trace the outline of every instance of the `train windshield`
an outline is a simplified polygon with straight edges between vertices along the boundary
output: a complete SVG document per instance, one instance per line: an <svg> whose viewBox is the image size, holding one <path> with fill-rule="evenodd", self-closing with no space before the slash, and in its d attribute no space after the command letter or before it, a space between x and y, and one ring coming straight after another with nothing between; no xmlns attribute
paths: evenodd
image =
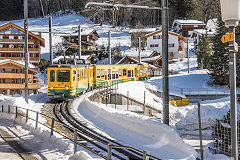
<svg viewBox="0 0 240 160"><path fill-rule="evenodd" d="M68 70L58 70L57 73L57 81L60 82L69 82L70 80L70 71Z"/></svg>

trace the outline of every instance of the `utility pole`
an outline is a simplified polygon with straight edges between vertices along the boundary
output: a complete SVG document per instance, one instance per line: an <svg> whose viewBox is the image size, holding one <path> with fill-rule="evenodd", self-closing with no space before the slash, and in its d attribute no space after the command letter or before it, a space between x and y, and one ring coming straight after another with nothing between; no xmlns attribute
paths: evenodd
<svg viewBox="0 0 240 160"><path fill-rule="evenodd" d="M189 39L187 39L187 51L188 65L188 75L190 72L190 65L189 62L190 64L189 57Z"/></svg>
<svg viewBox="0 0 240 160"><path fill-rule="evenodd" d="M53 65L53 58L52 43L52 16L49 16L49 41L50 55L50 65Z"/></svg>
<svg viewBox="0 0 240 160"><path fill-rule="evenodd" d="M112 11L112 27L115 28L115 8L113 8Z"/></svg>
<svg viewBox="0 0 240 160"><path fill-rule="evenodd" d="M25 32L24 39L24 44L25 60L25 100L28 104L28 76L29 60L28 45L28 0L24 0L24 34Z"/></svg>
<svg viewBox="0 0 240 160"><path fill-rule="evenodd" d="M139 42L139 47L138 51L139 57L139 65L141 62L141 38L140 37L138 38Z"/></svg>
<svg viewBox="0 0 240 160"><path fill-rule="evenodd" d="M237 100L236 81L236 53L234 45L235 45L235 26L230 26L229 28L231 33L232 31L234 35L234 37L233 41L229 42L229 70L230 88L230 103L231 107L230 114L231 134L231 141L232 149L231 156L235 158L233 159L236 160L238 159L238 147L237 128Z"/></svg>
<svg viewBox="0 0 240 160"><path fill-rule="evenodd" d="M109 31L108 34L108 54L109 60L109 64L111 64L111 42L110 44L111 38L111 31Z"/></svg>
<svg viewBox="0 0 240 160"><path fill-rule="evenodd" d="M168 0L163 0L161 1L162 11L162 33L163 37L162 42L162 61L163 79L162 83L163 89L163 123L167 125L169 125L169 84L168 61Z"/></svg>
<svg viewBox="0 0 240 160"><path fill-rule="evenodd" d="M78 29L78 54L79 58L78 56L79 60L81 57L81 27L79 24Z"/></svg>

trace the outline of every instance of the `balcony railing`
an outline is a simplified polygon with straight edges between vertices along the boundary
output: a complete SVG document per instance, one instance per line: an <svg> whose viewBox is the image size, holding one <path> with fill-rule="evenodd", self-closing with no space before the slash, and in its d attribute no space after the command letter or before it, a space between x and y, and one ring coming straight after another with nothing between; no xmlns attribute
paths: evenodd
<svg viewBox="0 0 240 160"><path fill-rule="evenodd" d="M23 61L21 60L25 61L25 57L0 57L0 60L9 59L21 61ZM29 57L31 63L31 61L40 61L40 57Z"/></svg>
<svg viewBox="0 0 240 160"><path fill-rule="evenodd" d="M4 83L0 83L0 89L25 89L25 84L16 84ZM28 84L28 86L30 90L33 89L40 89L41 87L41 85L35 84Z"/></svg>
<svg viewBox="0 0 240 160"><path fill-rule="evenodd" d="M0 75L1 79L25 79L25 74L17 73L9 73L3 72L5 73L0 73ZM29 79L33 79L33 75L31 74L29 74L28 77Z"/></svg>
<svg viewBox="0 0 240 160"><path fill-rule="evenodd" d="M0 51L15 51L24 52L24 48L0 48ZM29 52L34 51L40 51L40 48L28 48L28 50Z"/></svg>
<svg viewBox="0 0 240 160"><path fill-rule="evenodd" d="M20 42L24 43L24 39L0 39L0 43L3 42L11 42L9 43L14 42L12 43L16 42ZM28 42L30 42L34 43L36 41L33 39L29 39Z"/></svg>

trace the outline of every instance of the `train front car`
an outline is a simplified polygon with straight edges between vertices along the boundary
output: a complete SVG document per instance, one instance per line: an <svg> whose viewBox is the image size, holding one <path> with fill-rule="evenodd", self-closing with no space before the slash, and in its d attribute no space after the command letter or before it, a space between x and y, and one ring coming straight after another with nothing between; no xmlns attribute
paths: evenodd
<svg viewBox="0 0 240 160"><path fill-rule="evenodd" d="M73 72L71 65L52 65L48 67L48 96L52 96L54 98L52 99L63 100L67 98L73 97L72 89L71 88L71 84Z"/></svg>

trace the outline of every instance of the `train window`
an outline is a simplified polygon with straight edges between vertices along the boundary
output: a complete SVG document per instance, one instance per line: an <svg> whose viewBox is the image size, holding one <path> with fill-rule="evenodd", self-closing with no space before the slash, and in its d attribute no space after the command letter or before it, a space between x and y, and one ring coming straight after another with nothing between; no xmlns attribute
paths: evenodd
<svg viewBox="0 0 240 160"><path fill-rule="evenodd" d="M92 77L92 69L90 69L90 77Z"/></svg>
<svg viewBox="0 0 240 160"><path fill-rule="evenodd" d="M138 76L143 76L143 71L144 70L140 69L140 75Z"/></svg>
<svg viewBox="0 0 240 160"><path fill-rule="evenodd" d="M137 77L137 68L135 68L135 77Z"/></svg>
<svg viewBox="0 0 240 160"><path fill-rule="evenodd" d="M68 70L58 70L57 73L57 81L60 82L69 82L70 80L70 71Z"/></svg>
<svg viewBox="0 0 240 160"><path fill-rule="evenodd" d="M133 70L131 70L132 72L132 76L130 77L134 77L133 74L134 76Z"/></svg>
<svg viewBox="0 0 240 160"><path fill-rule="evenodd" d="M97 78L100 78L100 69L97 69Z"/></svg>
<svg viewBox="0 0 240 160"><path fill-rule="evenodd" d="M115 71L112 71L112 79L115 79Z"/></svg>
<svg viewBox="0 0 240 160"><path fill-rule="evenodd" d="M131 70L128 70L128 77L131 77Z"/></svg>
<svg viewBox="0 0 240 160"><path fill-rule="evenodd" d="M146 74L147 72L147 67L143 67L143 73Z"/></svg>
<svg viewBox="0 0 240 160"><path fill-rule="evenodd" d="M127 70L125 69L123 69L123 76L126 76Z"/></svg>
<svg viewBox="0 0 240 160"><path fill-rule="evenodd" d="M52 70L50 72L50 82L54 82L55 80L55 72L56 71Z"/></svg>
<svg viewBox="0 0 240 160"><path fill-rule="evenodd" d="M105 80L107 80L107 72L105 72Z"/></svg>
<svg viewBox="0 0 240 160"><path fill-rule="evenodd" d="M76 72L77 71L73 70L73 81L75 81L76 77Z"/></svg>
<svg viewBox="0 0 240 160"><path fill-rule="evenodd" d="M78 81L80 80L80 71L78 69L77 73Z"/></svg>
<svg viewBox="0 0 240 160"><path fill-rule="evenodd" d="M119 69L119 77L121 77L122 73L121 74L121 69Z"/></svg>
<svg viewBox="0 0 240 160"><path fill-rule="evenodd" d="M84 78L86 79L88 75L87 74L87 70L84 70Z"/></svg>
<svg viewBox="0 0 240 160"><path fill-rule="evenodd" d="M81 79L84 79L84 70L81 70L82 73L81 76L82 74Z"/></svg>
<svg viewBox="0 0 240 160"><path fill-rule="evenodd" d="M104 77L104 74L105 70L103 69L101 69L101 77Z"/></svg>
<svg viewBox="0 0 240 160"><path fill-rule="evenodd" d="M111 80L111 69L108 69L108 80Z"/></svg>
<svg viewBox="0 0 240 160"><path fill-rule="evenodd" d="M118 79L119 75L117 70L116 73L116 79Z"/></svg>

